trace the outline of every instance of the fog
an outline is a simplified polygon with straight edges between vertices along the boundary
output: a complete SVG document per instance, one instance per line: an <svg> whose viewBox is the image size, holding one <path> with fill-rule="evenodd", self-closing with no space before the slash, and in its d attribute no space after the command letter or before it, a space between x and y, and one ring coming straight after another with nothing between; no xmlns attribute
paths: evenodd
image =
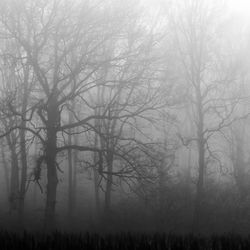
<svg viewBox="0 0 250 250"><path fill-rule="evenodd" d="M140 1L124 0L0 0L0 229L19 231L25 230L50 232L54 229L72 232L113 232L128 231L139 232L214 233L231 232L245 234L250 232L250 77L249 73L250 65L250 6L248 1L174 0Z"/></svg>

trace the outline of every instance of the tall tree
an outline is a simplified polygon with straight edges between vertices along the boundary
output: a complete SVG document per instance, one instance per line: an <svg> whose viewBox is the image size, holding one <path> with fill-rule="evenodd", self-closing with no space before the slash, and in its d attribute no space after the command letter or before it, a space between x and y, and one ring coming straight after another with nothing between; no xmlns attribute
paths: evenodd
<svg viewBox="0 0 250 250"><path fill-rule="evenodd" d="M43 147L44 153L39 159L37 168L40 169L42 162L47 165L47 177L45 223L48 228L53 227L55 220L55 211L58 180L58 171L57 154L66 150L74 150L98 152L100 159L108 152L106 148L97 148L92 145L83 146L62 144L60 139L71 130L82 127L85 132L94 129L93 123L97 119L109 121L114 120L121 120L121 124L149 110L153 110L159 101L156 97L157 89L151 86L151 79L144 79L145 73L150 74L147 69L148 61L146 52L154 45L150 42L147 30L133 29L130 37L142 37L143 39L131 39L136 44L133 48L124 45L131 41L126 38L129 25L135 24L139 27L140 22L133 22L137 18L131 6L125 14L122 4L105 5L101 2L94 2L90 4L89 1L76 2L68 1L27 1L23 3L14 0L1 2L1 28L6 38L18 44L22 49L25 56L21 59L28 62L35 76L34 89L28 111L29 123L24 128L22 123L12 127L9 132L16 129L23 129L39 138ZM92 114L88 99L90 91L94 92L101 80L101 86L107 86L114 89L114 97L118 96L121 90L126 91L128 97L136 90L131 102L137 98L137 104L132 111L126 109L128 103L125 98L125 104L120 105L121 112L110 113L110 105L118 100L114 98L109 99L100 115ZM107 79L99 79L98 71L104 67L113 68L112 73ZM86 109L78 115L69 108L72 101L79 103ZM114 42L116 46L110 56L103 56L103 50ZM129 68L134 68L132 73L122 77L124 73L118 68ZM68 123L64 120L71 112L75 118L75 122ZM142 86L145 82L145 90L139 98L139 90L137 84ZM14 109L11 103L12 113L23 118L23 114ZM142 55L137 61L133 62L137 55ZM116 71L119 76L116 79Z"/></svg>
<svg viewBox="0 0 250 250"><path fill-rule="evenodd" d="M196 188L196 195L194 207L193 224L193 230L198 231L202 230L204 214L204 194L205 190L204 185L206 170L209 164L209 159L213 159L216 163L220 162L212 146L215 139L214 135L230 124L235 119L234 112L241 98L238 94L237 80L238 74L237 66L231 52L225 44L226 37L218 36L218 33L223 22L220 15L221 5L212 1L204 1L191 0L189 1L178 1L173 4L169 16L169 24L172 29L175 55L177 68L182 75L178 79L183 82L183 87L184 91L180 92L183 98L185 104L189 105L191 112L190 118L194 124L194 135L180 136L180 137L185 146L194 141L196 145L198 156L198 172Z"/></svg>

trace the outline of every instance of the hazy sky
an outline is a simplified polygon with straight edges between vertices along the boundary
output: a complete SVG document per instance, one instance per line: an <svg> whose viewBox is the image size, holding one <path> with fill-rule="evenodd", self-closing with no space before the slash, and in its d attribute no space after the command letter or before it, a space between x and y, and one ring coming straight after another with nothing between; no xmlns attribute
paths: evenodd
<svg viewBox="0 0 250 250"><path fill-rule="evenodd" d="M239 18L242 18L250 20L250 0L214 0L214 1L219 3L220 2L225 1L226 4L228 4L229 8L238 15L239 15ZM168 1L170 2L174 0L143 0L142 2L147 5L150 9L152 8L156 8L160 5L166 1ZM184 1L186 0L182 0Z"/></svg>
<svg viewBox="0 0 250 250"><path fill-rule="evenodd" d="M249 15L250 17L250 0L227 0L229 5L234 11L239 12L239 14L246 16L248 16L250 19Z"/></svg>

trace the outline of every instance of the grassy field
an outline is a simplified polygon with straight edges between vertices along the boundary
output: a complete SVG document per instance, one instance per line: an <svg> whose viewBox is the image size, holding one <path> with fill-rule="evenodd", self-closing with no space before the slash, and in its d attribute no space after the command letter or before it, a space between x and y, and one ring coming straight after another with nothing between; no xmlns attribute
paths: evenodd
<svg viewBox="0 0 250 250"><path fill-rule="evenodd" d="M187 235L187 236L168 235L162 234L137 234L125 233L108 235L92 234L69 234L57 232L47 235L38 233L34 234L27 233L19 234L4 232L0 232L0 249L16 249L18 250L23 249L27 250L34 249L38 250L63 249L70 249L74 250L78 249L97 250L113 250L117 249L128 250L158 250L165 249L169 250L176 249L180 250L185 249L196 250L201 249L205 249L209 250L213 249L220 250L237 250L250 249L250 237L242 237L234 235L215 236L207 237Z"/></svg>

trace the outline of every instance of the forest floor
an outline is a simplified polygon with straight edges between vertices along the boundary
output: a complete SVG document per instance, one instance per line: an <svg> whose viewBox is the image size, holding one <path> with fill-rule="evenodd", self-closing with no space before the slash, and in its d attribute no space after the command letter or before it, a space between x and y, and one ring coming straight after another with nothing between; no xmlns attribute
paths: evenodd
<svg viewBox="0 0 250 250"><path fill-rule="evenodd" d="M23 249L28 250L33 249L37 250L64 249L70 249L75 250L79 249L94 250L120 250L118 249L127 250L159 250L163 249L170 250L176 249L181 250L199 250L203 249L208 250L214 249L223 250L239 250L250 249L250 236L246 237L235 235L214 236L206 237L189 235L183 236L159 234L137 234L131 233L109 234L96 234L92 233L78 234L72 234L57 232L49 234L34 233L34 234L25 232L25 233L20 234L5 232L0 232L0 249L4 250L15 249Z"/></svg>

